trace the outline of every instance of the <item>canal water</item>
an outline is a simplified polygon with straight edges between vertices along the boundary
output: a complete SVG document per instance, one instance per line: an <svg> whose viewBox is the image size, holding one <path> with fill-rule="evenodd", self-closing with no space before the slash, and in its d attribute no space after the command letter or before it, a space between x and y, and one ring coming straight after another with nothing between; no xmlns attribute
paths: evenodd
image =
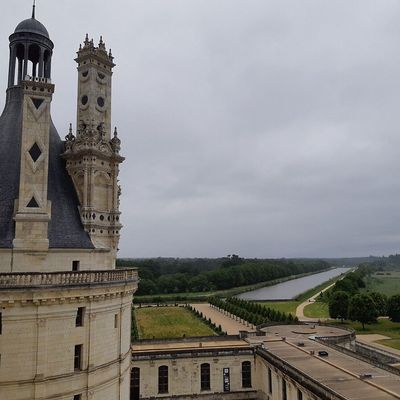
<svg viewBox="0 0 400 400"><path fill-rule="evenodd" d="M322 272L296 279L291 280L278 284L243 293L235 296L242 299L262 301L263 300L291 300L300 294L321 284L348 271L350 268L337 268Z"/></svg>

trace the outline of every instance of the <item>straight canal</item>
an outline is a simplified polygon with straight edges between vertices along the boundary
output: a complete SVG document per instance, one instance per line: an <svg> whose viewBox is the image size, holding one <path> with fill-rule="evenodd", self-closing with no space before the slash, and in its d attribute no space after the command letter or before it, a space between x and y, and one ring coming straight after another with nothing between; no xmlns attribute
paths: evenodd
<svg viewBox="0 0 400 400"><path fill-rule="evenodd" d="M335 268L330 270L300 278L294 279L278 284L271 286L269 286L252 291L243 293L235 297L247 300L267 301L280 300L289 300L293 299L302 293L346 272L349 271L349 268Z"/></svg>

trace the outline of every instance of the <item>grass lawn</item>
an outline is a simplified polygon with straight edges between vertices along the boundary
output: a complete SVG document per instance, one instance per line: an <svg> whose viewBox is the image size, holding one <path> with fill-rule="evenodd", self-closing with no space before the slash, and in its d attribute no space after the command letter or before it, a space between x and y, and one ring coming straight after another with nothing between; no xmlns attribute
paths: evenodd
<svg viewBox="0 0 400 400"><path fill-rule="evenodd" d="M377 342L377 343L394 348L395 349L400 350L400 339L391 339L387 340L382 340Z"/></svg>
<svg viewBox="0 0 400 400"><path fill-rule="evenodd" d="M257 302L261 305L281 312L290 313L294 316L296 315L296 309L300 302L296 301L273 301L269 302Z"/></svg>
<svg viewBox="0 0 400 400"><path fill-rule="evenodd" d="M313 318L319 318L324 319L329 317L329 315L328 304L324 302L318 301L311 303L304 308L304 314L306 317Z"/></svg>
<svg viewBox="0 0 400 400"><path fill-rule="evenodd" d="M400 323L396 323L392 322L387 319L379 319L377 323L373 324L365 324L365 330L362 329L361 323L357 322L345 321L343 325L338 321L329 321L329 324L333 324L338 326L338 327L342 326L349 327L355 329L358 336L362 336L362 334L379 334L387 336L391 338L390 340L383 340L378 342L378 343L398 349L400 349Z"/></svg>
<svg viewBox="0 0 400 400"><path fill-rule="evenodd" d="M366 287L363 291L378 292L390 296L400 294L400 272L384 271L385 275L379 275L375 274L370 277L366 277ZM390 275L386 275L386 273L390 273Z"/></svg>
<svg viewBox="0 0 400 400"><path fill-rule="evenodd" d="M197 318L188 310L182 307L148 307L144 308L136 308L135 313L139 335L139 339L161 339L199 336L208 336L215 335L215 332L198 318Z"/></svg>

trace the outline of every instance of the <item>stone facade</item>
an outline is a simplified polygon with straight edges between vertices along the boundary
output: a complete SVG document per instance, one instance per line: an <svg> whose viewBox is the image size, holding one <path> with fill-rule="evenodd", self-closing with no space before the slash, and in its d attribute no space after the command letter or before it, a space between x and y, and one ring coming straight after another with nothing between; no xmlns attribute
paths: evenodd
<svg viewBox="0 0 400 400"><path fill-rule="evenodd" d="M130 391L130 366L131 312L133 293L137 290L138 278L136 270L114 270L120 229L118 171L123 158L119 155L120 141L116 133L111 139L111 81L113 58L101 41L97 49L87 39L78 54L79 88L78 118L80 122L76 138L70 130L64 143L60 138L51 120L50 108L55 86L51 83L51 61L53 46L46 29L32 14L32 18L21 22L10 37L10 62L6 106L0 118L0 169L7 172L0 181L0 400L128 400ZM82 104L82 92L87 93L88 105Z"/></svg>
<svg viewBox="0 0 400 400"><path fill-rule="evenodd" d="M84 399L125 399L129 398L131 304L133 292L137 289L137 278L136 271L109 271L39 274L0 274L0 296L1 318L0 351L1 358L0 375L0 398L13 400L46 399L70 400L79 395ZM81 346L77 355L77 346Z"/></svg>

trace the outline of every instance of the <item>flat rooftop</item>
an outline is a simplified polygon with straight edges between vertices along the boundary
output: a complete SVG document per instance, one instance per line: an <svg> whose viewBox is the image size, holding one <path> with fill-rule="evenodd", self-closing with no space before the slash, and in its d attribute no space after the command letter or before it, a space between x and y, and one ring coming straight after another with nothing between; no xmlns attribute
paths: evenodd
<svg viewBox="0 0 400 400"><path fill-rule="evenodd" d="M176 341L159 341L140 343L133 343L131 347L134 354L138 355L142 353L155 352L193 350L193 351L202 349L215 350L223 348L236 349L245 349L252 348L247 341L238 339L218 340L207 339L186 341L177 339Z"/></svg>
<svg viewBox="0 0 400 400"><path fill-rule="evenodd" d="M333 349L312 339L313 336L337 336L351 333L349 331L327 326L286 325L265 328L266 337L256 337L247 339L251 344L262 343L263 349L286 362L301 372L346 398L350 400L386 400L400 399L400 376L361 360ZM319 356L318 351L326 351L329 356Z"/></svg>
<svg viewBox="0 0 400 400"><path fill-rule="evenodd" d="M261 330L265 333L267 337L283 337L297 339L306 339L311 336L324 337L334 337L346 335L351 335L352 332L348 330L336 327L323 325L313 324L308 324L306 325L279 325L267 327Z"/></svg>

